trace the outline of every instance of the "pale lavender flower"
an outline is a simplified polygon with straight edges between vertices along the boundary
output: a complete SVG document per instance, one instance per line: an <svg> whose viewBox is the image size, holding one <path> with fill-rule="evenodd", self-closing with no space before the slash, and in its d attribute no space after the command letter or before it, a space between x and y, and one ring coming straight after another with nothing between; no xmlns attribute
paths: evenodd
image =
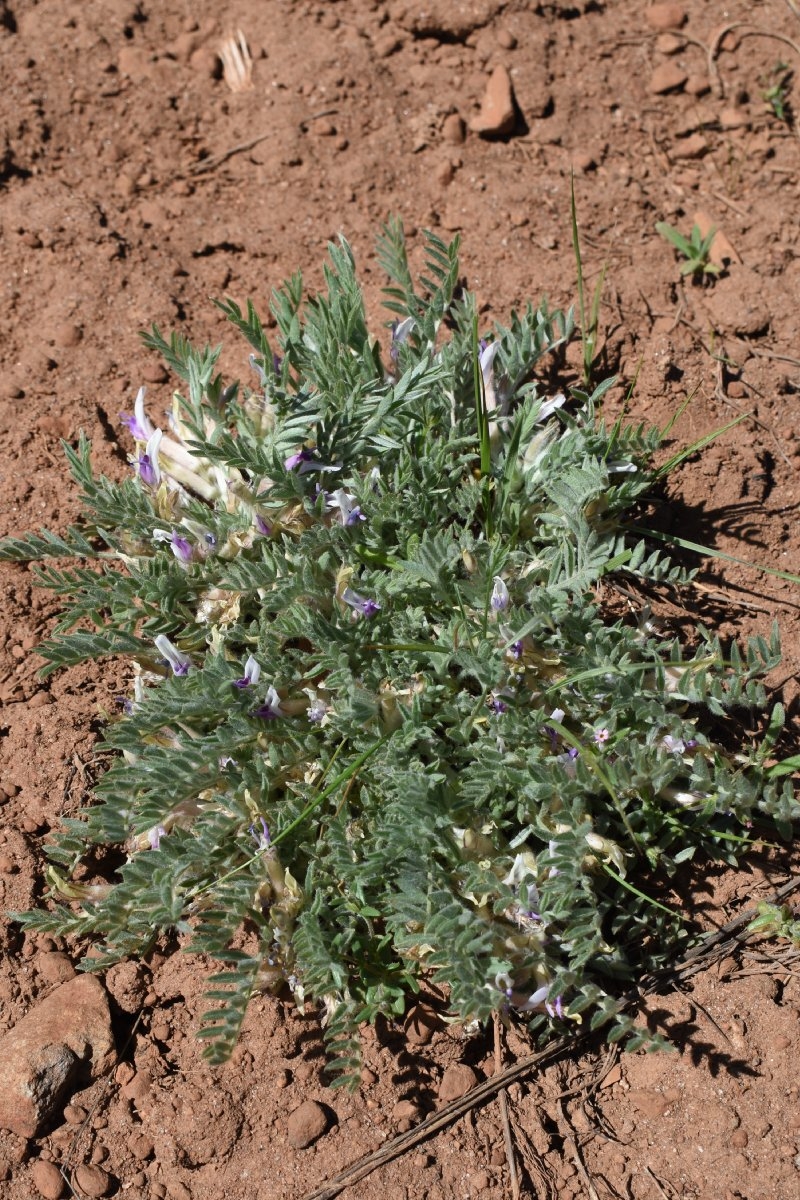
<svg viewBox="0 0 800 1200"><path fill-rule="evenodd" d="M186 676L192 664L191 659L185 654L174 646L164 634L157 636L154 640L157 649L172 669L174 676Z"/></svg>
<svg viewBox="0 0 800 1200"><path fill-rule="evenodd" d="M509 706L497 694L493 694L488 705L496 715L501 715L507 712Z"/></svg>
<svg viewBox="0 0 800 1200"><path fill-rule="evenodd" d="M255 353L251 353L248 357L249 364L254 371L258 374L260 381L262 387L266 387L268 382L268 377L264 369L259 362Z"/></svg>
<svg viewBox="0 0 800 1200"><path fill-rule="evenodd" d="M256 531L261 535L267 537L271 536L272 528L269 524L260 514L256 514L254 520Z"/></svg>
<svg viewBox="0 0 800 1200"><path fill-rule="evenodd" d="M155 428L144 411L144 401L146 394L146 389L143 385L139 390L136 397L133 414L119 413L121 422L128 427L133 437L138 441L146 443L153 435Z"/></svg>
<svg viewBox="0 0 800 1200"><path fill-rule="evenodd" d="M553 1018L563 1019L564 1012L563 999L559 994L552 1005L549 1001L545 1003L545 1008L548 1014Z"/></svg>
<svg viewBox="0 0 800 1200"><path fill-rule="evenodd" d="M598 746L602 746L610 739L610 733L609 729L605 727L602 727L593 733L593 740Z"/></svg>
<svg viewBox="0 0 800 1200"><path fill-rule="evenodd" d="M381 606L378 602L373 599L364 597L346 586L341 595L342 601L367 618L374 616L380 610Z"/></svg>
<svg viewBox="0 0 800 1200"><path fill-rule="evenodd" d="M260 676L261 670L260 666L252 654L246 660L243 677L233 681L234 686L241 689L254 685L258 682Z"/></svg>
<svg viewBox="0 0 800 1200"><path fill-rule="evenodd" d="M159 446L164 433L159 429L155 429L147 441L144 453L135 460L142 483L146 486L156 488L161 480L161 473L159 463Z"/></svg>
<svg viewBox="0 0 800 1200"><path fill-rule="evenodd" d="M255 841L259 851L268 850L271 844L268 826L264 817L260 815L259 819L261 826L261 832L257 832L254 822L249 828L249 832Z"/></svg>
<svg viewBox="0 0 800 1200"><path fill-rule="evenodd" d="M178 560L184 563L188 563L192 560L194 551L191 543L175 531L173 531L170 541L172 552Z"/></svg>
<svg viewBox="0 0 800 1200"><path fill-rule="evenodd" d="M163 825L159 824L150 829L147 834L147 837L151 850L158 850L160 846L161 837L166 836L167 832Z"/></svg>
<svg viewBox="0 0 800 1200"><path fill-rule="evenodd" d="M390 356L393 362L396 362L399 355L399 347L406 341L412 330L415 324L414 317L409 317L400 322L393 322L391 329L391 341Z"/></svg>
<svg viewBox="0 0 800 1200"><path fill-rule="evenodd" d="M519 661L523 654L524 648L522 640L517 640L509 647L507 652L515 661Z"/></svg>
<svg viewBox="0 0 800 1200"><path fill-rule="evenodd" d="M509 594L507 586L504 581L500 576L495 576L493 580L493 588L490 599L490 603L493 610L497 612L503 611L508 607L509 601Z"/></svg>
<svg viewBox="0 0 800 1200"><path fill-rule="evenodd" d="M264 703L254 710L252 715L265 720L272 720L283 716L284 714L280 706L280 698L274 686L270 685L267 691Z"/></svg>
<svg viewBox="0 0 800 1200"><path fill-rule="evenodd" d="M309 721L315 724L321 724L324 720L328 712L328 706L320 697L311 698L307 712L307 716Z"/></svg>
<svg viewBox="0 0 800 1200"><path fill-rule="evenodd" d="M355 525L360 521L366 521L366 517L355 502L356 498L353 494L348 493L342 488L337 488L327 500L327 508L334 509L338 507L343 525L347 527Z"/></svg>
<svg viewBox="0 0 800 1200"><path fill-rule="evenodd" d="M312 452L306 448L302 448L300 451L296 452L289 456L284 461L284 466L287 471L292 471L313 460Z"/></svg>
<svg viewBox="0 0 800 1200"><path fill-rule="evenodd" d="M542 403L536 418L537 423L543 422L557 410L563 406L566 401L566 396L562 393L558 393L555 397Z"/></svg>

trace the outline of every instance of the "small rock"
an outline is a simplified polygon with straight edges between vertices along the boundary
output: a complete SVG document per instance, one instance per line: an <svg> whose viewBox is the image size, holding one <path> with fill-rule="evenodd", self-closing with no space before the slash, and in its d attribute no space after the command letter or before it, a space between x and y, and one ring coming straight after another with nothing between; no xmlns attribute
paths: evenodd
<svg viewBox="0 0 800 1200"><path fill-rule="evenodd" d="M376 58L381 59L387 58L398 51L402 46L402 39L395 35L391 34L386 34L377 38L373 45L373 52Z"/></svg>
<svg viewBox="0 0 800 1200"><path fill-rule="evenodd" d="M474 1070L466 1064L455 1064L448 1067L445 1071L438 1089L439 1099L445 1102L449 1102L461 1098L478 1083L478 1078Z"/></svg>
<svg viewBox="0 0 800 1200"><path fill-rule="evenodd" d="M58 325L54 331L54 341L56 346L62 348L73 348L79 344L83 336L82 326L69 322Z"/></svg>
<svg viewBox="0 0 800 1200"><path fill-rule="evenodd" d="M121 75L126 75L134 81L139 81L147 79L153 75L154 63L152 57L147 51L131 46L125 46L120 50L117 61L118 69Z"/></svg>
<svg viewBox="0 0 800 1200"><path fill-rule="evenodd" d="M714 286L703 299L717 333L731 333L744 337L757 337L767 333L771 322L771 311L764 292L764 280L752 269L737 263L732 263L727 277L717 279Z"/></svg>
<svg viewBox="0 0 800 1200"><path fill-rule="evenodd" d="M680 52L685 47L685 40L680 36L673 33L664 33L659 36L656 41L656 49L658 53L667 56L671 56Z"/></svg>
<svg viewBox="0 0 800 1200"><path fill-rule="evenodd" d="M592 170L596 169L597 164L594 156L590 151L584 150L576 150L572 156L572 164L575 171L584 174Z"/></svg>
<svg viewBox="0 0 800 1200"><path fill-rule="evenodd" d="M365 1066L361 1069L360 1077L362 1086L367 1087L373 1086L377 1082L378 1076L369 1068Z"/></svg>
<svg viewBox="0 0 800 1200"><path fill-rule="evenodd" d="M677 158L689 160L695 160L704 156L708 151L708 144L702 133L695 133L687 137L676 142L674 148L674 153Z"/></svg>
<svg viewBox="0 0 800 1200"><path fill-rule="evenodd" d="M490 76L482 102L480 114L470 121L470 128L475 132L488 136L503 136L512 132L516 118L512 85L508 71L504 66L498 65Z"/></svg>
<svg viewBox="0 0 800 1200"><path fill-rule="evenodd" d="M142 372L142 377L146 383L157 384L168 382L169 374L165 366L159 362L152 362L147 364ZM120 964L120 966L125 965L133 966L135 964Z"/></svg>
<svg viewBox="0 0 800 1200"><path fill-rule="evenodd" d="M671 62L661 63L653 72L649 84L649 90L652 94L659 95L665 94L682 89L685 85L688 75L677 63Z"/></svg>
<svg viewBox="0 0 800 1200"><path fill-rule="evenodd" d="M404 1026L407 1039L412 1044L418 1046L427 1045L431 1040L437 1027L437 1020L436 1015L430 1008L423 1004L417 1004L409 1012Z"/></svg>
<svg viewBox="0 0 800 1200"><path fill-rule="evenodd" d="M661 1118L670 1106L670 1102L664 1094L653 1089L634 1089L629 1094L628 1099L635 1109L644 1116L651 1119Z"/></svg>
<svg viewBox="0 0 800 1200"><path fill-rule="evenodd" d="M36 960L36 967L42 979L49 983L63 983L76 977L75 968L67 955L61 952L55 951L49 953L41 954Z"/></svg>
<svg viewBox="0 0 800 1200"><path fill-rule="evenodd" d="M193 1200L191 1189L186 1184L179 1180L173 1179L167 1180L167 1194L171 1200Z"/></svg>
<svg viewBox="0 0 800 1200"><path fill-rule="evenodd" d="M102 1167L83 1164L76 1168L74 1179L79 1192L90 1198L105 1197L111 1188L111 1177Z"/></svg>
<svg viewBox="0 0 800 1200"><path fill-rule="evenodd" d="M302 1102L290 1115L288 1119L287 1130L289 1143L293 1148L300 1149L306 1148L312 1144L325 1133L328 1127L328 1116L322 1105L312 1099Z"/></svg>
<svg viewBox="0 0 800 1200"><path fill-rule="evenodd" d="M400 1132L406 1132L419 1122L421 1114L419 1106L412 1101L407 1099L398 1101L394 1106L392 1110L392 1121Z"/></svg>
<svg viewBox="0 0 800 1200"><path fill-rule="evenodd" d="M452 182L455 175L455 171L451 162L443 162L435 169L435 178L440 187L447 187Z"/></svg>
<svg viewBox="0 0 800 1200"><path fill-rule="evenodd" d="M85 974L59 986L17 1023L0 1041L0 1126L27 1138L35 1136L41 1126L52 1118L69 1090L82 1076L95 1080L113 1067L115 1051L107 996L102 984L93 976Z"/></svg>
<svg viewBox="0 0 800 1200"><path fill-rule="evenodd" d="M142 1004L148 983L148 976L144 967L139 963L126 961L115 964L107 970L105 978L106 987L122 1011L132 1014L138 1012ZM167 371L161 363L149 363L143 372L143 378L150 383L163 383L168 377Z"/></svg>
<svg viewBox="0 0 800 1200"><path fill-rule="evenodd" d="M144 1161L152 1157L154 1153L154 1145L151 1139L144 1134L137 1134L129 1139L128 1144L131 1152L136 1159L140 1161Z"/></svg>
<svg viewBox="0 0 800 1200"><path fill-rule="evenodd" d="M471 1192L479 1193L485 1191L491 1185L491 1179L487 1171L483 1170L479 1170L473 1174L470 1180L470 1188Z"/></svg>
<svg viewBox="0 0 800 1200"><path fill-rule="evenodd" d="M87 1112L83 1107L76 1105L67 1105L63 1111L64 1120L69 1124L75 1126L81 1126L87 1118Z"/></svg>
<svg viewBox="0 0 800 1200"><path fill-rule="evenodd" d="M44 1200L61 1200L65 1192L65 1181L60 1171L54 1163L39 1159L33 1164L30 1171L31 1180L34 1186Z"/></svg>
<svg viewBox="0 0 800 1200"><path fill-rule="evenodd" d="M730 1136L730 1144L737 1149L744 1149L748 1144L749 1138L746 1130L741 1128L734 1131Z"/></svg>
<svg viewBox="0 0 800 1200"><path fill-rule="evenodd" d="M222 78L223 68L222 60L214 50L207 46L202 46L193 52L190 58L190 66L200 77L212 80L218 80Z"/></svg>
<svg viewBox="0 0 800 1200"><path fill-rule="evenodd" d="M609 1088L620 1082L622 1078L622 1068L620 1063L615 1063L603 1079L600 1085L601 1090Z"/></svg>
<svg viewBox="0 0 800 1200"><path fill-rule="evenodd" d="M646 10L645 16L648 23L655 32L662 32L681 28L687 19L685 10L680 4L672 3L656 3Z"/></svg>
<svg viewBox="0 0 800 1200"><path fill-rule="evenodd" d="M514 34L506 29L500 29L497 34L497 42L500 47L507 50L513 50L517 45L517 40Z"/></svg>
<svg viewBox="0 0 800 1200"><path fill-rule="evenodd" d="M700 97L708 94L710 90L710 84L707 76L701 75L690 75L687 80L685 88L686 93L694 97Z"/></svg>
<svg viewBox="0 0 800 1200"><path fill-rule="evenodd" d="M445 118L442 128L442 136L444 141L454 145L461 145L465 141L466 129L465 123L462 117L457 113L452 113Z"/></svg>
<svg viewBox="0 0 800 1200"><path fill-rule="evenodd" d="M747 113L737 108L729 107L722 110L719 115L720 124L722 128L730 130L749 127L751 123L750 119Z"/></svg>

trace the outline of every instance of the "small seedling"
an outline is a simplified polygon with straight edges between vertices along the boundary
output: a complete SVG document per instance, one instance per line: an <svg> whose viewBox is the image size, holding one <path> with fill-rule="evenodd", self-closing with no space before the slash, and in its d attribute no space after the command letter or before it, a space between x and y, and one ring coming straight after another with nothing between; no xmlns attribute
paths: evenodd
<svg viewBox="0 0 800 1200"><path fill-rule="evenodd" d="M756 933L769 937L788 939L800 948L800 920L795 918L791 908L788 904L780 905L762 901L757 906L757 915L750 923L747 928L750 933Z"/></svg>
<svg viewBox="0 0 800 1200"><path fill-rule="evenodd" d="M764 87L762 97L769 107L777 120L789 126L793 123L789 94L794 71L785 63L778 61L763 81Z"/></svg>
<svg viewBox="0 0 800 1200"><path fill-rule="evenodd" d="M665 222L656 223L656 231L674 246L685 259L680 268L681 275L704 279L708 276L720 274L721 268L710 260L710 252L716 230L713 226L704 237L699 226L695 224L688 239L672 226Z"/></svg>

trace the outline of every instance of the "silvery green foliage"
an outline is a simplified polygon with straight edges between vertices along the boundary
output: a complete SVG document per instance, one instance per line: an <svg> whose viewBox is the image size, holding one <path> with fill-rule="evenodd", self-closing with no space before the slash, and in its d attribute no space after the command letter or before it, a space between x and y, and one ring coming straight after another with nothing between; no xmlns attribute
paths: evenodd
<svg viewBox="0 0 800 1200"><path fill-rule="evenodd" d="M66 825L52 848L52 909L22 916L28 927L99 937L103 950L90 969L146 952L165 930L226 965L213 978L204 1033L216 1061L230 1052L252 993L283 986L323 1008L331 1050L345 1080L357 1078L357 1025L380 1014L399 1014L425 972L448 987L454 1012L483 1020L496 1010L524 1013L538 1035L582 1021L630 1038L631 1024L614 999L626 982L667 960L683 936L678 917L646 898L649 876L667 877L696 853L732 861L752 820L768 814L784 836L799 812L790 785L769 779L761 752L731 754L710 732L730 707L764 705L759 676L777 661L777 641L752 643L744 657L701 628L692 652L658 635L644 612L623 619L603 609L601 584L616 577L681 584L681 570L629 530L651 485L658 431L601 418L602 384L593 395L542 390L543 362L572 332L572 315L531 306L479 343L475 299L458 291L457 248L427 234L425 275L413 283L400 224L389 223L378 242L393 323L383 349L370 334L351 252L344 242L331 248L324 293L305 302L299 275L272 295L278 342L274 349L253 306L220 305L248 343L240 380L226 385L217 372L219 350L148 334L181 381L168 414L157 413L141 391L126 422L137 443L130 479L118 484L94 475L86 440L66 453L86 506L80 529L7 541L4 557L67 560L40 568L41 581L64 597L64 616L44 651L49 670L85 659L122 655L131 665L131 693L104 735L115 760L96 788L98 804ZM85 886L70 880L77 863L97 845L123 849L123 862L108 885Z"/></svg>

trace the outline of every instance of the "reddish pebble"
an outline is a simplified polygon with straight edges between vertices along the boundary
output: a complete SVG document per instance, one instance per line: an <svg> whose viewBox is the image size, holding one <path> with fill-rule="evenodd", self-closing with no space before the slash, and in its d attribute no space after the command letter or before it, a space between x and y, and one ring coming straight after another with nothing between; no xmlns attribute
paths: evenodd
<svg viewBox="0 0 800 1200"><path fill-rule="evenodd" d="M445 1071L438 1089L439 1100L449 1102L461 1098L477 1084L478 1078L474 1070L466 1064L455 1064L448 1067Z"/></svg>
<svg viewBox="0 0 800 1200"><path fill-rule="evenodd" d="M111 1184L111 1177L102 1167L83 1164L75 1170L75 1181L79 1192L90 1198L104 1197L108 1194Z"/></svg>
<svg viewBox="0 0 800 1200"><path fill-rule="evenodd" d="M65 1181L60 1171L53 1162L39 1160L32 1165L30 1172L31 1181L43 1200L60 1200L65 1192Z"/></svg>
<svg viewBox="0 0 800 1200"><path fill-rule="evenodd" d="M442 136L444 141L454 145L459 145L464 143L466 132L465 124L461 116L457 113L452 113L445 118L442 128Z"/></svg>
<svg viewBox="0 0 800 1200"><path fill-rule="evenodd" d="M322 1136L328 1128L328 1118L324 1108L314 1100L307 1100L299 1105L289 1116L287 1126L288 1140L290 1145L297 1149L307 1148Z"/></svg>
<svg viewBox="0 0 800 1200"><path fill-rule="evenodd" d="M652 30L662 32L681 28L686 20L686 13L681 5L674 3L656 3L646 10L645 17Z"/></svg>
<svg viewBox="0 0 800 1200"><path fill-rule="evenodd" d="M512 86L508 71L504 66L498 65L490 76L482 102L480 114L470 122L470 128L474 131L490 137L507 135L512 132L516 119Z"/></svg>
<svg viewBox="0 0 800 1200"><path fill-rule="evenodd" d="M674 62L666 62L657 67L652 74L649 85L649 90L652 94L660 95L679 90L683 88L688 77L686 72Z"/></svg>

